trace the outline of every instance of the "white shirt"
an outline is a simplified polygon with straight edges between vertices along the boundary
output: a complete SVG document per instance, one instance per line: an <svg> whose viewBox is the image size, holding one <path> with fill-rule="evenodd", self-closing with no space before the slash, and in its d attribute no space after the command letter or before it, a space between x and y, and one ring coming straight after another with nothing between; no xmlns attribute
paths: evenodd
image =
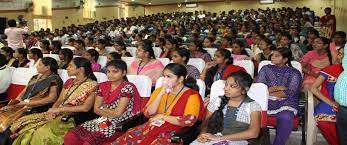
<svg viewBox="0 0 347 145"><path fill-rule="evenodd" d="M10 68L5 65L6 66L1 67L0 70L0 93L2 93L6 92L6 91L10 85L11 81L11 72Z"/></svg>
<svg viewBox="0 0 347 145"><path fill-rule="evenodd" d="M23 44L24 44L23 39L23 34L25 34L29 32L29 28L28 27L20 28L12 27L10 27L5 29L4 33L7 37L8 46L15 50L19 48L23 48L24 47Z"/></svg>

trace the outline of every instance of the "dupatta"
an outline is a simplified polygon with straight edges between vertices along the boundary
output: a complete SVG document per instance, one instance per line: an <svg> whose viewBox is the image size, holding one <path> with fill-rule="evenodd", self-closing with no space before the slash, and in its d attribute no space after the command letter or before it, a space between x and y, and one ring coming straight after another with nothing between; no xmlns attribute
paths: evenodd
<svg viewBox="0 0 347 145"><path fill-rule="evenodd" d="M117 100L120 97L128 96L130 95L134 95L132 96L134 99L133 114L137 114L140 110L140 96L138 91L135 85L134 84L127 81L123 81L116 89L112 91L111 88L112 83L111 81L107 81L100 84L99 85L100 94L98 95L102 95L105 104L110 104ZM121 90L127 85L131 85L134 91L134 94L124 93L121 92Z"/></svg>

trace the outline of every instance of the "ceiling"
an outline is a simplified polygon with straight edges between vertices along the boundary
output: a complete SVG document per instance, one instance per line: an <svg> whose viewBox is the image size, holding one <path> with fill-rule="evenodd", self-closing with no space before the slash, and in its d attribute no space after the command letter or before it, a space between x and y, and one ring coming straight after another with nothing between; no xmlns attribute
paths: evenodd
<svg viewBox="0 0 347 145"><path fill-rule="evenodd" d="M204 2L208 2L225 1L223 0L121 0L122 2L126 2L130 4L134 4L149 5L157 5L170 4L187 3L191 3Z"/></svg>

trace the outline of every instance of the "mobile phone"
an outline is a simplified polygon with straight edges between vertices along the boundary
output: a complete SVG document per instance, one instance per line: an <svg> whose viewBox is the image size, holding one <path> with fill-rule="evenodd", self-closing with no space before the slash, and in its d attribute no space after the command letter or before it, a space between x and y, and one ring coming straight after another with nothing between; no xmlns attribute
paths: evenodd
<svg viewBox="0 0 347 145"><path fill-rule="evenodd" d="M165 123L166 122L162 120L158 120L153 122L152 121L151 125L159 127Z"/></svg>

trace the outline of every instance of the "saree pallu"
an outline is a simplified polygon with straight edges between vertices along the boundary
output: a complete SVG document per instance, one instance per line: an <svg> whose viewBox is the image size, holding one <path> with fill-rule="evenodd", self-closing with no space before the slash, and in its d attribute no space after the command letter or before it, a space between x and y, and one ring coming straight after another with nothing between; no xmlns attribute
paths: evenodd
<svg viewBox="0 0 347 145"><path fill-rule="evenodd" d="M15 126L19 126L24 127L17 132L11 136L16 138L13 143L12 145L59 145L63 144L63 138L66 133L67 132L75 126L74 120L75 119L71 118L66 122L62 122L61 119L64 115L61 115L52 120L47 120L45 116L45 113L42 113L38 114L33 114L25 116L20 119Z"/></svg>
<svg viewBox="0 0 347 145"><path fill-rule="evenodd" d="M12 138L15 138L13 145L58 145L63 144L63 138L65 134L68 130L72 129L75 125L75 119L71 118L65 122L61 121L62 117L71 113L62 113L57 116L53 119L49 120L46 115L48 113L38 113L25 116L19 119L11 125ZM64 102L60 106L64 107L65 106L75 106L82 105L87 98L93 93L95 93L96 88L97 84L95 81L87 81L79 85L73 85L73 79L69 79L64 85L61 97L64 97ZM75 90L72 92L69 90ZM82 113L76 113L77 115Z"/></svg>
<svg viewBox="0 0 347 145"><path fill-rule="evenodd" d="M197 95L199 100L195 102L197 104L189 104L189 99L192 95L199 94L195 90L189 89L181 95L179 99L174 100L173 105L170 105L169 110L166 114L172 116L177 116L178 120L181 125L174 125L170 123L166 122L159 127L154 126L149 122L139 126L133 128L129 130L123 135L117 139L114 143L114 145L153 145L164 144L162 145L177 144L171 142L171 137L177 132L184 127L193 125L201 115L200 111L201 111L203 106L201 96ZM192 105L195 107L199 106L199 112L198 117L188 114L189 115L184 115L186 112L185 108ZM148 118L149 116L145 111L144 113ZM163 109L158 108L158 112Z"/></svg>
<svg viewBox="0 0 347 145"><path fill-rule="evenodd" d="M25 92L21 98L23 100L27 99L32 100L39 100L48 96L50 89L50 87L55 86L57 86L57 96L59 96L61 89L63 84L61 79L58 75L54 74L53 74L45 78L41 79L41 75L36 75L32 77L28 84L27 88ZM28 107L27 106L23 107L19 107L13 106L17 103L19 103L19 101L11 100L9 104L6 106L0 109L0 132L2 132L6 130L12 122L23 116L27 111ZM52 105L51 103L45 105L33 108L31 112L42 112L47 111L47 109Z"/></svg>
<svg viewBox="0 0 347 145"><path fill-rule="evenodd" d="M113 141L123 134L123 132L117 132L116 129L120 123L127 120L132 117L140 111L139 102L140 95L138 93L135 85L131 83L125 81L114 90L111 89L112 82L104 82L99 85L99 91L98 96L103 98L104 106L109 109L114 109L118 107L120 102L121 98L125 97L131 99L126 107L126 109L120 117L112 118L108 118L107 121L102 122L98 122L98 119L91 120L84 123L78 126L71 130L65 135L64 140L64 145L81 145L87 143L91 145L99 145L104 143Z"/></svg>

